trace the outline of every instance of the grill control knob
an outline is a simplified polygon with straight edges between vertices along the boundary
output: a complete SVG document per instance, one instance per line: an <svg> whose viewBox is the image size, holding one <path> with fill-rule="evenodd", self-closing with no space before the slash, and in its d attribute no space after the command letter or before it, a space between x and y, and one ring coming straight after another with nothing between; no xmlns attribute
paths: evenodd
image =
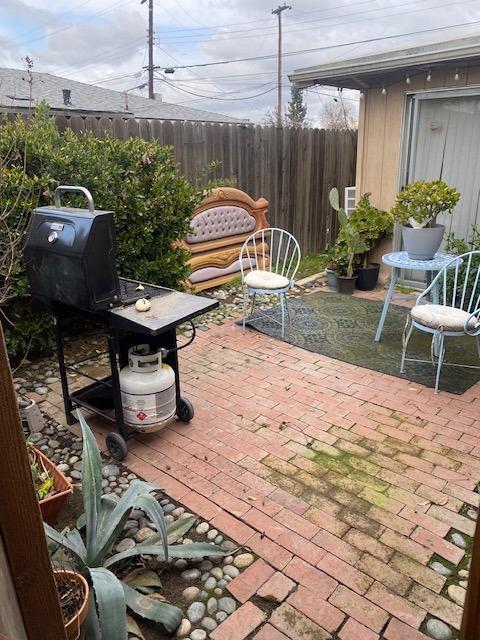
<svg viewBox="0 0 480 640"><path fill-rule="evenodd" d="M54 243L58 238L58 234L56 231L52 231L49 235L48 238L48 242L50 243Z"/></svg>

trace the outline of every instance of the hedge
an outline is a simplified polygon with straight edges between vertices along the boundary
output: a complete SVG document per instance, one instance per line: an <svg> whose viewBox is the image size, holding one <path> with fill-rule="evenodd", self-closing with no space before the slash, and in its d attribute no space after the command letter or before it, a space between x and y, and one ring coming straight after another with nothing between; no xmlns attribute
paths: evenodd
<svg viewBox="0 0 480 640"><path fill-rule="evenodd" d="M178 286L188 273L187 252L172 245L187 235L192 212L204 195L204 187L179 175L171 147L163 147L157 143L137 138L121 141L109 135L99 138L90 132L78 135L67 129L61 134L49 116L47 105L41 105L31 118L4 119L0 127L0 221L0 251L4 252L13 238L19 238L24 231L31 210L36 206L52 204L54 189L60 184L84 185L93 195L96 208L113 210L118 244L117 261L120 275L174 287ZM8 268L0 262L2 317L10 357L17 359L29 349L31 354L48 350L53 346L52 332L46 329L46 310L27 298L27 283L21 259L21 242L14 249L14 264ZM82 196L74 195L62 198L62 204L86 207Z"/></svg>

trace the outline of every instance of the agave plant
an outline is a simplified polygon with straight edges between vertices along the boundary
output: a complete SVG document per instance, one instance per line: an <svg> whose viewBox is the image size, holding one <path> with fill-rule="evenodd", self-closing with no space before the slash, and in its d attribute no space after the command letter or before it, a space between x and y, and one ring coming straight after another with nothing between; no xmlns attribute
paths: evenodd
<svg viewBox="0 0 480 640"><path fill-rule="evenodd" d="M44 522L44 527L48 539L70 554L78 571L89 580L95 597L91 599L89 612L86 623L86 637L90 640L127 640L132 621L127 615L127 608L146 619L163 624L167 631L174 632L184 616L179 608L148 596L153 587L161 586L157 575L150 571L141 576L131 572L121 581L114 573L116 568L124 573L127 560L140 556L153 555L164 561L180 558L191 559L226 555L218 546L206 543L174 544L194 523L195 517L179 519L167 528L161 508L153 493L159 489L155 485L138 480L133 481L121 497L116 499L109 495L101 495L102 463L99 450L94 437L82 415L78 412L83 438L83 457L82 480L84 512L77 522L77 528L67 528L60 533ZM157 531L146 540L125 551L113 554L112 549L134 508L141 508L153 523Z"/></svg>

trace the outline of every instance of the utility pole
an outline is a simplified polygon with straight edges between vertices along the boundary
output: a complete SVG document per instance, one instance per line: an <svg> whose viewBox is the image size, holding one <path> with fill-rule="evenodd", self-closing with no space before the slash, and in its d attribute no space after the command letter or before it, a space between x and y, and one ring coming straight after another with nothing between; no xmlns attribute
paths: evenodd
<svg viewBox="0 0 480 640"><path fill-rule="evenodd" d="M154 72L153 49L154 38L153 19L153 0L148 0L149 20L148 29L148 87L149 99L155 99L154 88ZM141 0L141 4L145 4L147 0Z"/></svg>
<svg viewBox="0 0 480 640"><path fill-rule="evenodd" d="M286 10L291 10L291 6L284 4L283 5L279 5L277 9L272 10L272 14L276 14L278 18L278 52L277 71L278 75L277 84L277 126L282 127L282 16L282 12Z"/></svg>

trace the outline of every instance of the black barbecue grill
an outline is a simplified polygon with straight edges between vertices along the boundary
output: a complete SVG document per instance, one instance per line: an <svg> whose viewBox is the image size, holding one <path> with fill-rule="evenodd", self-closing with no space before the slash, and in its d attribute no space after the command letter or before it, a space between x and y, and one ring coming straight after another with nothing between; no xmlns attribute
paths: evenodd
<svg viewBox="0 0 480 640"><path fill-rule="evenodd" d="M60 186L55 191L55 207L39 207L33 211L27 232L24 255L31 295L46 304L53 314L60 375L66 416L69 425L77 421L72 412L77 407L84 407L115 424L117 428L107 435L107 446L111 456L120 461L127 455L127 438L135 434L124 421L119 378L119 371L128 363L128 349L141 343L149 345L152 350L163 350L165 361L175 371L176 413L180 421L189 422L193 416L193 407L188 399L181 397L178 361L178 350L192 341L195 335L194 325L192 339L180 348L177 344L176 326L218 306L218 301L124 278L118 277L116 265L116 243L112 212L95 210L91 194L83 187ZM87 316L99 319L106 333L111 374L100 379L79 370L79 366L88 359L66 363L64 352L64 338L66 331ZM62 207L60 197L63 192L84 193L88 202L88 209ZM91 380L91 384L70 393L67 371L73 371ZM136 311L135 302L141 298L148 298L151 308L146 312Z"/></svg>

